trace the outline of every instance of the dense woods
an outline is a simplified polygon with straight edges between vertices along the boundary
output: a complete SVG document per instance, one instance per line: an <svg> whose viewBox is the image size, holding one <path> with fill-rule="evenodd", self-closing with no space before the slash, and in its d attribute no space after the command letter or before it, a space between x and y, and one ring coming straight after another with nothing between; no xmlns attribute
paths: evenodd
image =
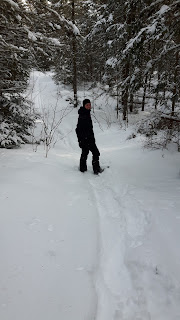
<svg viewBox="0 0 180 320"><path fill-rule="evenodd" d="M127 121L129 112L145 111L149 100L154 110L144 124L139 128L139 132L149 135L156 134L157 130L163 129L175 139L179 140L180 102L180 68L179 64L180 56L180 3L176 0L157 0L153 2L148 0L129 1L72 0L52 1L40 0L1 0L0 15L0 67L1 71L0 82L0 147L8 147L26 142L30 127L33 123L36 116L30 102L26 100L24 95L31 69L43 71L53 70L55 81L71 85L74 95L74 107L78 106L78 87L86 81L91 82L95 87L98 81L108 89L108 93L116 98L117 103L115 107L118 116L122 114L122 120Z"/></svg>

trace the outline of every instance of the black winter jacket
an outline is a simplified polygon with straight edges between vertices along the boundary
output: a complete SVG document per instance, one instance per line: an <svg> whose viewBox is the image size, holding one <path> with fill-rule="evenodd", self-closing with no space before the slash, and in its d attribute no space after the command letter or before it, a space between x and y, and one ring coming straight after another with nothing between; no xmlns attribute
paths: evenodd
<svg viewBox="0 0 180 320"><path fill-rule="evenodd" d="M93 129L92 118L91 120L90 110L88 110L84 107L81 107L78 112L79 116L77 125L76 132L78 140L80 147L82 147L95 143L95 141Z"/></svg>

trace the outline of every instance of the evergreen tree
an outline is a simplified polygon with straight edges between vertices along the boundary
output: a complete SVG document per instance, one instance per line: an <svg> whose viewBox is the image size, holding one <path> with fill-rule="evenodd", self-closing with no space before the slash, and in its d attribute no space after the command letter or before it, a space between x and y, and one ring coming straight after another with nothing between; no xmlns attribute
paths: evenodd
<svg viewBox="0 0 180 320"><path fill-rule="evenodd" d="M1 53L0 64L1 73L0 82L0 102L1 106L0 111L0 147L8 147L13 145L17 145L26 141L27 141L28 129L33 123L33 118L31 114L31 109L27 102L23 97L22 93L26 87L27 80L29 76L30 64L31 60L28 49L29 45L29 40L25 29L23 23L25 19L25 13L20 1L13 1L3 0L1 4L0 13L0 27L1 31L0 42L0 49Z"/></svg>
<svg viewBox="0 0 180 320"><path fill-rule="evenodd" d="M175 110L175 104L178 99L179 93L179 36L180 32L179 13L179 2L171 0L167 1L165 5L163 0L152 2L148 0L144 1L135 1L129 0L125 2L108 0L105 5L100 7L101 14L99 19L92 32L94 36L93 43L99 43L99 47L103 48L103 54L105 58L104 69L104 75L102 78L106 84L110 85L117 94L121 93L123 110L123 118L126 119L126 114L129 106L132 111L134 97L142 87L143 89L142 110L144 110L146 96L148 85L150 89L149 94L154 97L156 109L158 104L167 105L167 94L164 93L168 91L171 98L171 102L172 114ZM95 53L98 57L101 65L100 51L98 47Z"/></svg>
<svg viewBox="0 0 180 320"><path fill-rule="evenodd" d="M0 101L1 105L0 114L0 145L7 147L14 145L18 145L27 141L28 129L32 125L35 116L31 111L31 107L22 95L26 87L31 69L34 68L41 70L48 70L52 67L55 53L60 46L58 35L59 30L63 29L63 32L73 34L79 33L72 22L66 19L58 13L59 7L58 2L28 0L24 2L20 0L2 0L0 11L1 22L0 25L1 30L0 43L1 56L0 61L1 74L0 83Z"/></svg>

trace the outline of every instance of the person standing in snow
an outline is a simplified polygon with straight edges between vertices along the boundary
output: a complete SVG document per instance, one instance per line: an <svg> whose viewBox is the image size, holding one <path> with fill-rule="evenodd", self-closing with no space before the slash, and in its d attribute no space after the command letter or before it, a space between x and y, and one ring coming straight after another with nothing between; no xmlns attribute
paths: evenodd
<svg viewBox="0 0 180 320"><path fill-rule="evenodd" d="M91 109L91 103L89 99L85 99L83 102L83 106L81 107L80 108L78 112L79 116L77 125L76 129L77 139L78 137L79 146L82 150L81 156L80 159L80 171L83 172L87 171L87 163L86 163L89 152L90 150L92 153L92 163L94 174L97 174L102 172L103 171L101 167L100 168L99 159L100 153L96 145L93 129L93 126L91 117L90 113Z"/></svg>

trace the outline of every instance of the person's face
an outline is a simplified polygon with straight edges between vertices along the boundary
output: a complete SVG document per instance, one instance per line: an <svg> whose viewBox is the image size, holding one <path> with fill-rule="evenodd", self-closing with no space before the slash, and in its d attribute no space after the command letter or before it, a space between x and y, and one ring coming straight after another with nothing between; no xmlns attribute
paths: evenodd
<svg viewBox="0 0 180 320"><path fill-rule="evenodd" d="M91 110L91 103L87 103L86 105L85 103L85 107L87 110Z"/></svg>

